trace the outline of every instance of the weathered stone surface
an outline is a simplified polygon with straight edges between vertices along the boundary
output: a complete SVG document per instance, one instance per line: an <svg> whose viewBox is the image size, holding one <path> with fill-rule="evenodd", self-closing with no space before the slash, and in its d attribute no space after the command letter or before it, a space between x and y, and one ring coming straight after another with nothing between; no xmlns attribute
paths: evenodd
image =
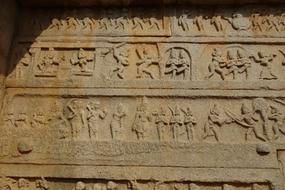
<svg viewBox="0 0 285 190"><path fill-rule="evenodd" d="M152 2L116 1L36 1L30 0L14 3L6 0L1 9L1 32L0 55L1 87L0 100L1 104L0 125L0 189L79 190L213 190L285 190L285 46L285 5L279 3L259 4L255 1L169 1Z"/></svg>

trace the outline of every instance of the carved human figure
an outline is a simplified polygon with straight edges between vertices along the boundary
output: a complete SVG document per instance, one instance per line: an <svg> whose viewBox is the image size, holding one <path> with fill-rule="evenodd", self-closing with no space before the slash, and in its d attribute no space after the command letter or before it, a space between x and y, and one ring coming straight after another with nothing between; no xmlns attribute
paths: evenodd
<svg viewBox="0 0 285 190"><path fill-rule="evenodd" d="M259 114L261 119L263 123L264 134L265 134L267 139L270 140L270 130L272 129L270 123L269 117L271 109L269 103L263 98L255 98L252 102L253 109L255 113Z"/></svg>
<svg viewBox="0 0 285 190"><path fill-rule="evenodd" d="M226 60L223 56L223 55L222 51L216 48L215 48L212 54L212 60L208 67L209 73L206 77L206 79L209 79L215 75L215 73L219 75L223 81L224 79L225 81L225 73L223 69L226 65Z"/></svg>
<svg viewBox="0 0 285 190"><path fill-rule="evenodd" d="M238 31L248 31L250 29L251 25L250 19L246 17L245 17L240 13L236 13L234 14L233 14L232 18L224 18L232 25L233 29L234 29Z"/></svg>
<svg viewBox="0 0 285 190"><path fill-rule="evenodd" d="M114 21L115 23L114 22L115 27L113 28L118 29L124 30L127 29L127 25L129 24L128 18L127 20L128 14L128 9L124 8L123 8L120 13L121 16L116 18Z"/></svg>
<svg viewBox="0 0 285 190"><path fill-rule="evenodd" d="M78 100L74 99L71 99L67 104L67 108L69 109L70 113L67 118L68 118L69 121L72 129L72 134L74 139L80 139L85 137L85 133L88 134L88 127L85 109L82 102Z"/></svg>
<svg viewBox="0 0 285 190"><path fill-rule="evenodd" d="M9 123L7 124L9 125L16 128L20 127L23 128L28 128L29 126L29 121L28 117L26 113L16 113L18 114L10 112L5 116L5 122Z"/></svg>
<svg viewBox="0 0 285 190"><path fill-rule="evenodd" d="M72 30L77 30L81 25L80 21L76 18L72 17L67 17L67 29L71 30L74 31Z"/></svg>
<svg viewBox="0 0 285 190"><path fill-rule="evenodd" d="M106 186L107 190L118 190L118 186L117 183L116 183L112 181L108 181Z"/></svg>
<svg viewBox="0 0 285 190"><path fill-rule="evenodd" d="M144 47L142 52L137 49L136 48L136 52L139 58L139 61L136 63L137 67L137 78L142 78L145 76L142 74L146 74L149 75L151 79L153 79L155 78L153 73L150 68L150 66L155 65L159 65L159 58L154 58L150 55L149 51L145 48Z"/></svg>
<svg viewBox="0 0 285 190"><path fill-rule="evenodd" d="M47 180L45 178L41 177L42 178L35 181L36 189L39 190L48 190L49 188Z"/></svg>
<svg viewBox="0 0 285 190"><path fill-rule="evenodd" d="M11 178L3 177L1 177L0 180L0 189L3 190L14 190L14 188L13 188L15 183L17 183L17 181Z"/></svg>
<svg viewBox="0 0 285 190"><path fill-rule="evenodd" d="M116 62L115 64L110 70L108 78L113 78L113 75L116 74L120 79L124 79L125 78L124 73L125 67L128 66L129 66L129 62L128 57L129 59L129 54L127 49L123 49L122 46L123 46L127 43L121 43L117 45L110 49L105 55L110 53L111 51L113 58L114 58Z"/></svg>
<svg viewBox="0 0 285 190"><path fill-rule="evenodd" d="M43 127L47 125L48 123L46 116L45 116L43 111L39 109L40 110L36 110L33 114L31 120L31 126L34 128L38 129Z"/></svg>
<svg viewBox="0 0 285 190"><path fill-rule="evenodd" d="M146 136L147 129L150 121L151 121L151 118L148 112L147 107L148 106L147 99L148 98L144 97L141 103L137 108L136 110L135 117L132 128L132 130L136 133L138 141L139 140L144 140Z"/></svg>
<svg viewBox="0 0 285 190"><path fill-rule="evenodd" d="M153 114L155 118L154 122L155 122L157 129L158 137L159 141L165 141L166 139L165 135L167 126L168 126L168 120L165 110L161 107L159 111L157 111L153 112Z"/></svg>
<svg viewBox="0 0 285 190"><path fill-rule="evenodd" d="M120 103L116 106L115 111L113 114L113 117L110 124L111 134L112 139L117 140L121 140L123 136L123 127L124 127L123 123L123 119L127 116L127 112L123 104Z"/></svg>
<svg viewBox="0 0 285 190"><path fill-rule="evenodd" d="M27 180L23 178L20 178L18 181L18 189L21 190L29 190L30 182Z"/></svg>
<svg viewBox="0 0 285 190"><path fill-rule="evenodd" d="M94 20L89 18L90 17L85 17L82 21L82 25L83 25L82 29L84 30L93 31L95 28L95 21Z"/></svg>
<svg viewBox="0 0 285 190"><path fill-rule="evenodd" d="M188 31L190 30L189 21L188 16L189 18L190 14L186 12L183 12L178 18L178 26L179 26L181 27L183 31Z"/></svg>
<svg viewBox="0 0 285 190"><path fill-rule="evenodd" d="M139 28L140 30L144 30L145 29L144 24L145 26L143 19L138 16L134 16L133 18L132 16L132 29L136 29Z"/></svg>
<svg viewBox="0 0 285 190"><path fill-rule="evenodd" d="M232 119L232 121L243 127L247 129L245 136L245 140L247 141L249 137L249 135L253 132L256 137L257 138L263 141L266 141L266 139L263 134L259 130L257 122L259 120L257 116L253 110L247 105L244 102L241 107L241 114L240 116L236 115L230 111L228 109L225 113Z"/></svg>
<svg viewBox="0 0 285 190"><path fill-rule="evenodd" d="M273 132L274 132L274 136L273 139L275 139L275 140L279 138L280 131L283 135L285 135L285 131L284 122L285 117L281 110L280 110L276 107L275 106L271 106L271 111L268 117L268 119L274 122L272 126Z"/></svg>
<svg viewBox="0 0 285 190"><path fill-rule="evenodd" d="M238 73L244 73L246 74L246 78L247 80L249 76L248 75L248 70L251 66L251 61L247 55L242 51L238 49L237 52L237 58L236 65L238 69Z"/></svg>
<svg viewBox="0 0 285 190"><path fill-rule="evenodd" d="M99 120L104 120L107 114L107 113L103 108L102 110L100 102L96 101L92 101L94 102L89 102L87 105L88 114L87 117L88 125L89 137L92 139L97 140L98 138L98 132L100 125Z"/></svg>
<svg viewBox="0 0 285 190"><path fill-rule="evenodd" d="M259 13L254 13L256 14L252 14L250 19L251 21L253 31L257 31L262 32L263 30L262 24L262 20L260 19L262 19Z"/></svg>
<svg viewBox="0 0 285 190"><path fill-rule="evenodd" d="M214 16L213 16L210 22L213 26L214 25L215 28L217 32L221 32L225 30L225 28L222 16L218 15Z"/></svg>
<svg viewBox="0 0 285 190"><path fill-rule="evenodd" d="M280 31L284 31L285 29L285 13L282 13L278 20L278 23L280 27Z"/></svg>
<svg viewBox="0 0 285 190"><path fill-rule="evenodd" d="M275 30L276 32L280 32L279 24L278 22L278 18L272 14L268 14L270 15L264 17L262 21L262 25L263 24L267 25L266 31L270 31Z"/></svg>
<svg viewBox="0 0 285 190"><path fill-rule="evenodd" d="M206 124L205 122L204 130L204 134L203 138L205 139L211 136L214 136L216 140L216 141L220 142L221 139L220 134L218 130L218 128L222 127L225 122L225 118L222 115L222 111L220 107L216 104L214 104L214 106L210 108L210 110L208 116Z"/></svg>
<svg viewBox="0 0 285 190"><path fill-rule="evenodd" d="M51 21L51 23L48 28L48 30L55 29L58 31L60 30L62 26L63 26L61 21L59 19L55 18L54 17Z"/></svg>
<svg viewBox="0 0 285 190"><path fill-rule="evenodd" d="M237 58L235 52L232 50L228 50L227 53L226 69L226 75L232 74L233 75L233 79L236 79L236 76L238 72L238 68L236 64L237 62Z"/></svg>
<svg viewBox="0 0 285 190"><path fill-rule="evenodd" d="M187 137L188 141L191 142L189 141L194 141L195 139L195 132L194 128L197 123L197 120L195 116L194 116L190 107L187 107L186 110L182 109L181 109L184 114L184 120L183 122L186 129Z"/></svg>
<svg viewBox="0 0 285 190"><path fill-rule="evenodd" d="M88 69L88 66L90 63L91 65L94 60L94 55L89 52L86 51L82 48L80 48L78 52L75 54L73 56L70 60L71 64L74 66L78 66L80 70L80 73L84 74L84 73L88 74L92 73L92 70Z"/></svg>
<svg viewBox="0 0 285 190"><path fill-rule="evenodd" d="M137 180L131 180L129 184L127 185L129 185L129 189L132 190L143 190L144 189L141 184L138 183Z"/></svg>
<svg viewBox="0 0 285 190"><path fill-rule="evenodd" d="M79 181L75 184L75 188L74 186L73 190L86 190L87 188L86 189L86 184L84 182L80 181Z"/></svg>
<svg viewBox="0 0 285 190"><path fill-rule="evenodd" d="M182 74L183 75L183 79L185 79L187 74L187 70L189 70L190 64L188 57L185 51L181 49L173 49L173 47L170 51L169 57L165 65L165 74L170 74L172 79L175 79L178 75Z"/></svg>
<svg viewBox="0 0 285 190"><path fill-rule="evenodd" d="M193 22L194 26L195 24L198 30L199 32L200 30L200 32L205 30L204 27L204 23L203 25L204 19L205 17L201 15L194 17Z"/></svg>
<svg viewBox="0 0 285 190"><path fill-rule="evenodd" d="M181 129L182 124L183 126L183 121L181 112L178 106L177 105L174 109L170 107L169 108L171 112L171 117L169 123L172 130L173 138L174 141L177 142L178 142L181 134L180 135Z"/></svg>
<svg viewBox="0 0 285 190"><path fill-rule="evenodd" d="M19 61L19 62L16 66L16 78L19 79L24 78L27 73L26 74L27 70L27 69L30 64L32 60L32 57L30 52L28 51L30 50L25 50L28 52L24 52L23 58L22 56ZM17 55L20 56L22 55Z"/></svg>
<svg viewBox="0 0 285 190"><path fill-rule="evenodd" d="M259 79L266 80L276 80L278 77L274 74L273 74L271 66L273 62L273 61L276 56L275 54L266 53L262 51L259 51L257 56L251 56L249 57L254 59L253 60L261 65L262 69L260 73Z"/></svg>

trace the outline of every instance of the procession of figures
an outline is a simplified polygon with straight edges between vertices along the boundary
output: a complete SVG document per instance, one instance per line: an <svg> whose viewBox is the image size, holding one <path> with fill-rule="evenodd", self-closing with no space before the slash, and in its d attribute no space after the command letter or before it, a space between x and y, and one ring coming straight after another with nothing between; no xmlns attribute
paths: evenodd
<svg viewBox="0 0 285 190"><path fill-rule="evenodd" d="M163 54L158 47L158 44L154 43L150 45L141 44L135 48L123 41L122 43L110 44L112 46L105 48L79 48L75 50L68 51L54 48L34 48L28 49L20 56L18 56L18 61L14 64L16 68L14 73L15 79L21 79L34 76L38 79L43 78L50 78L89 77L101 77L102 80L128 80L132 79L141 80L173 80L177 81L193 80L194 75L197 81L197 73L193 73L193 67L203 67L208 66L208 70L200 80L235 80L276 80L282 78L278 72L285 66L285 50L277 49L272 52L267 52L264 50L248 50L240 45L231 45L217 48L213 48L211 55L201 55L204 61L206 57L208 63L201 63L197 62L193 63L192 59L191 50L184 47L176 46L165 49ZM137 71L134 74L133 70Z"/></svg>
<svg viewBox="0 0 285 190"><path fill-rule="evenodd" d="M189 182L172 182L156 181L156 180L145 182L138 182L140 181L135 179L133 180L116 181L106 180L103 182L94 183L90 182L79 181L75 182L69 182L68 186L61 184L57 184L57 186L62 185L62 188L72 190L141 190L145 189L154 190L175 190L179 189L188 190L202 190L206 187L211 187L226 190L241 189L239 185L232 183L203 183L201 186L201 183ZM44 190L55 189L51 188L56 184L54 181L48 181L43 177L39 178L41 179L32 180L24 178L15 179L6 177L0 177L0 190ZM252 183L244 185L244 189L250 188L253 190L269 190L269 186L266 184Z"/></svg>
<svg viewBox="0 0 285 190"><path fill-rule="evenodd" d="M285 134L285 114L284 110L274 104L279 104L285 107L285 101L281 99L274 99L273 104L269 101L263 98L259 98L253 99L251 103L241 103L239 113L234 112L227 108L215 103L210 107L203 120L197 118L198 114L191 105L185 106L176 105L162 106L155 108L150 108L150 103L148 97L143 97L136 106L135 112L131 111L124 103L117 103L111 110L107 109L99 100L85 101L78 99L70 99L61 110L52 110L52 114L48 114L41 110L36 109L32 114L8 112L5 117L5 124L9 129L44 130L50 128L56 129L60 135L56 136L60 139L87 140L95 141L102 140L107 140L106 131L110 139L124 141L132 135L131 139L137 139L137 141L150 141L149 134L154 130L156 134L156 141L163 142L169 141L178 142L186 142L193 143L201 140L206 142L209 138L219 142L223 142L225 137L220 133L226 128L232 126L242 128L244 132L243 139L246 142L254 136L257 141L275 141ZM203 134L197 133L202 128Z"/></svg>

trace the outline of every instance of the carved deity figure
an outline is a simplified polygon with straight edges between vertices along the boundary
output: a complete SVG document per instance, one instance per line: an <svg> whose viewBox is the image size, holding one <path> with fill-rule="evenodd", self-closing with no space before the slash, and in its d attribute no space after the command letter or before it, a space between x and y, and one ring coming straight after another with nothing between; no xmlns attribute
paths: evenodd
<svg viewBox="0 0 285 190"><path fill-rule="evenodd" d="M215 15L217 16L213 16L210 22L212 26L213 24L217 32L221 32L225 30L224 22L223 21L223 17L219 15Z"/></svg>
<svg viewBox="0 0 285 190"><path fill-rule="evenodd" d="M110 124L111 134L112 139L117 140L118 140L122 139L123 133L123 126L124 128L123 121L123 117L124 119L127 115L127 112L124 107L121 103L117 105L114 114L113 112L113 117Z"/></svg>
<svg viewBox="0 0 285 190"><path fill-rule="evenodd" d="M188 106L186 110L182 109L181 109L184 114L184 120L183 122L186 129L187 137L188 141L191 142L189 141L194 141L195 139L195 132L194 128L197 123L197 120L193 114L191 108L189 107Z"/></svg>
<svg viewBox="0 0 285 190"><path fill-rule="evenodd" d="M71 64L74 66L78 66L79 68L79 73L77 74L91 74L92 72L92 70L88 69L88 66L90 63L91 65L94 60L94 55L89 52L86 51L82 48L80 48L78 52L75 54L73 56L70 60Z"/></svg>
<svg viewBox="0 0 285 190"><path fill-rule="evenodd" d="M136 52L139 58L139 61L136 63L137 67L137 78L143 78L144 76L143 74L149 75L151 79L153 79L155 78L153 73L150 68L150 66L155 65L159 65L159 58L153 58L150 54L149 52L145 47L142 52L137 49L136 48Z"/></svg>
<svg viewBox="0 0 285 190"><path fill-rule="evenodd" d="M220 134L218 130L218 128L222 127L225 122L225 118L223 117L221 108L216 104L213 104L215 105L211 108L210 109L208 116L207 121L205 124L204 129L204 134L203 138L205 139L211 136L214 136L216 140L216 141L220 142L221 139Z"/></svg>
<svg viewBox="0 0 285 190"><path fill-rule="evenodd" d="M166 139L165 135L167 126L168 126L168 120L165 110L161 107L159 111L157 111L153 112L154 118L155 116L155 121L154 121L156 125L157 129L158 137L159 141L165 141Z"/></svg>
<svg viewBox="0 0 285 190"><path fill-rule="evenodd" d="M105 55L112 53L112 55L115 60L115 64L110 70L108 78L111 79L112 79L114 74L115 74L119 77L117 78L123 79L125 78L124 73L125 67L129 66L129 62L128 57L129 59L129 54L127 49L123 49L122 46L123 46L127 43L121 43L111 48L110 51L106 52Z"/></svg>
<svg viewBox="0 0 285 190"><path fill-rule="evenodd" d="M246 104L242 104L241 109L241 115L239 116L234 114L230 111L228 109L225 113L232 119L232 121L243 127L247 129L245 136L245 140L247 141L250 134L253 132L256 137L257 138L263 141L267 141L266 140L263 134L264 133L260 133L257 122L258 120L258 118L254 111L248 106Z"/></svg>
<svg viewBox="0 0 285 190"><path fill-rule="evenodd" d="M146 136L148 126L150 121L151 121L151 117L150 117L147 109L148 103L147 104L147 99L148 98L144 97L140 105L137 107L135 117L132 128L132 130L136 133L138 141L139 140L144 140Z"/></svg>
<svg viewBox="0 0 285 190"><path fill-rule="evenodd" d="M181 49L177 50L175 49L171 49L170 52L169 57L165 65L165 74L170 74L172 79L174 79L181 74L183 75L183 79L186 79L187 71L188 69L189 71L190 63L190 62L187 55L185 51Z"/></svg>
<svg viewBox="0 0 285 190"><path fill-rule="evenodd" d="M183 31L188 31L190 30L189 21L188 16L189 18L190 14L185 12L184 10L183 12L178 18L178 26L179 26L181 27Z"/></svg>
<svg viewBox="0 0 285 190"><path fill-rule="evenodd" d="M69 109L70 113L67 118L68 118L69 121L72 129L72 134L74 139L80 139L85 138L85 133L88 134L88 127L86 115L86 112L82 102L78 100L72 99L72 100L68 102L67 107Z"/></svg>
<svg viewBox="0 0 285 190"><path fill-rule="evenodd" d="M56 75L56 68L59 64L58 53L53 49L55 48L49 48L49 49L45 54L42 59L39 63L38 65L37 63L38 74L42 76L52 76Z"/></svg>
<svg viewBox="0 0 285 190"><path fill-rule="evenodd" d="M41 110L36 110L35 113L33 113L31 120L31 125L33 128L37 128L38 129L43 127L47 125L48 123L46 116L45 116L43 111Z"/></svg>
<svg viewBox="0 0 285 190"><path fill-rule="evenodd" d="M171 116L169 123L171 127L173 136L173 140L176 142L178 142L181 134L181 126L183 125L183 121L181 112L178 106L177 105L174 109L170 107L169 108L170 110L172 115Z"/></svg>
<svg viewBox="0 0 285 190"><path fill-rule="evenodd" d="M36 189L39 190L48 190L49 188L47 180L45 178L41 177L41 179L35 181Z"/></svg>
<svg viewBox="0 0 285 190"><path fill-rule="evenodd" d="M84 182L80 181L79 181L75 184L75 188L74 186L73 190L86 190L87 188L86 189L86 184Z"/></svg>
<svg viewBox="0 0 285 190"><path fill-rule="evenodd" d="M273 62L273 61L276 56L275 54L271 54L263 52L264 51L259 51L257 56L253 56L249 57L254 59L253 60L261 65L262 69L260 73L259 79L264 80L276 80L278 77L274 74L273 74L271 66Z"/></svg>
<svg viewBox="0 0 285 190"><path fill-rule="evenodd" d="M101 106L100 102L96 101L92 102L89 102L87 105L88 114L87 117L88 125L89 137L92 139L98 139L98 132L100 124L99 125L99 120L102 120L106 118L107 112L101 108Z"/></svg>

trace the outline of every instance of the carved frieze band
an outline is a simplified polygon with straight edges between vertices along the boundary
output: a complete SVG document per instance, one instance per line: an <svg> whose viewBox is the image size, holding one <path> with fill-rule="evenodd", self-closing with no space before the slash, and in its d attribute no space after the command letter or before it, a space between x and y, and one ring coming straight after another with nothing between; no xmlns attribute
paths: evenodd
<svg viewBox="0 0 285 190"><path fill-rule="evenodd" d="M253 83L252 88L257 85L265 85L269 82L280 81L285 81L285 49L281 46L272 46L269 51L267 45L244 45L240 44L220 45L216 45L177 43L123 43L104 43L104 47L84 47L76 45L74 48L54 47L31 47L23 45L18 45L13 52L7 84L16 85L24 83L28 86L31 85L69 86L80 85L87 87L95 87L101 82L119 82L127 84L136 81L148 84L158 84L157 89L169 82L181 82L189 85L197 83L202 86L206 84L214 84L217 82L229 82L234 84L231 88L235 88L235 84L247 81L248 84ZM181 88L177 84L175 88Z"/></svg>
<svg viewBox="0 0 285 190"><path fill-rule="evenodd" d="M109 180L90 180L82 180L74 181L76 180L60 181L54 181L54 179L46 179L42 177L38 179L20 178L12 178L2 177L0 180L0 190L24 190L28 189L35 190L47 190L51 189L74 190L140 190L144 189L157 190L205 190L209 189L222 190L231 190L235 189L246 190L250 189L253 190L270 190L270 184L262 183L212 183L190 182L174 182L152 181L146 181L128 180L130 181L123 180L119 181Z"/></svg>

